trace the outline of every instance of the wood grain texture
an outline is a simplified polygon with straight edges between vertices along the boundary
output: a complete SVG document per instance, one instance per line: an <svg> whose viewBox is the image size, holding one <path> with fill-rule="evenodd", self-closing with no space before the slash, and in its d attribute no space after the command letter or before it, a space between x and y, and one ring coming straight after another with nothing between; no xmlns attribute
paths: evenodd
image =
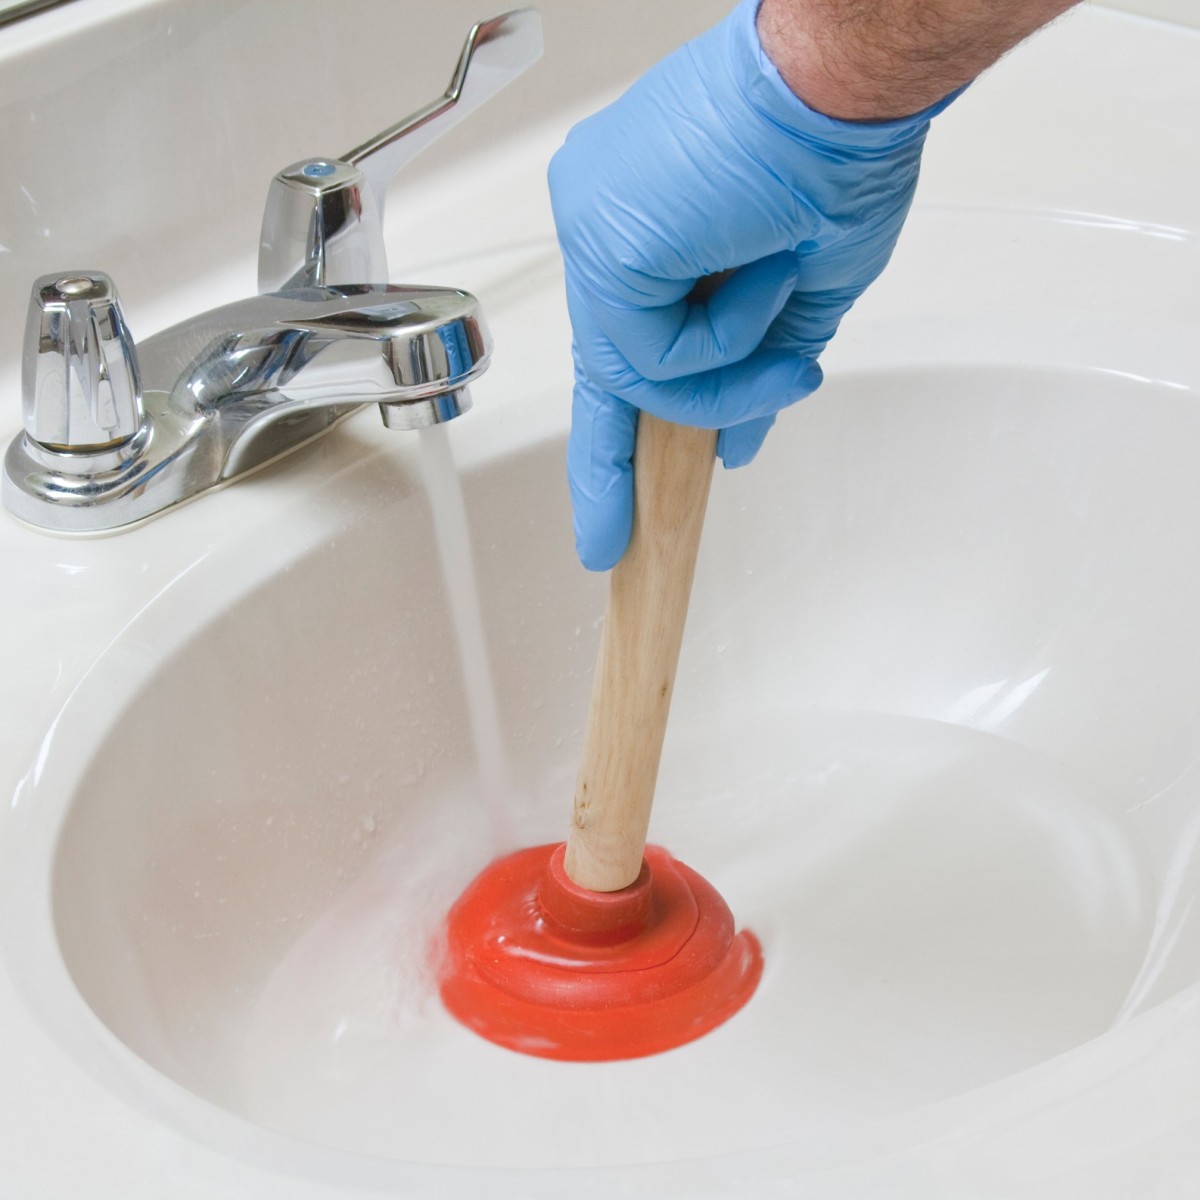
<svg viewBox="0 0 1200 1200"><path fill-rule="evenodd" d="M567 874L577 885L596 891L616 891L634 882L640 870L715 456L716 432L671 424L644 413L640 416L635 461L635 512L630 546L611 574L608 604L596 668L565 863Z"/></svg>

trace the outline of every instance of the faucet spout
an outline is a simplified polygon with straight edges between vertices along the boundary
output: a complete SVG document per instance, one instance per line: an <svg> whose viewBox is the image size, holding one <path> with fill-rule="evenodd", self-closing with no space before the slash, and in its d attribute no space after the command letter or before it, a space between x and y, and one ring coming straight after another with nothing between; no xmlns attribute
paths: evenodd
<svg viewBox="0 0 1200 1200"><path fill-rule="evenodd" d="M308 418L321 430L366 402L380 402L389 428L413 429L453 418L471 406L467 385L487 368L492 347L475 298L457 289L382 285L301 288L257 296L218 308L147 339L139 353L145 394L165 393L171 409L186 421L208 422L226 451L219 478L230 479L279 454L281 431L288 442Z"/></svg>
<svg viewBox="0 0 1200 1200"><path fill-rule="evenodd" d="M469 408L469 400L446 404L486 369L492 346L474 296L453 288L396 287L391 284L356 284L346 287L298 289L256 296L208 312L149 338L138 351L144 391L168 394L173 408L186 419L214 420L228 438L229 457L221 478L239 474L246 465L246 440L261 436L265 427L326 409L340 410L373 401L403 414L385 423L395 428L417 428L449 419Z"/></svg>

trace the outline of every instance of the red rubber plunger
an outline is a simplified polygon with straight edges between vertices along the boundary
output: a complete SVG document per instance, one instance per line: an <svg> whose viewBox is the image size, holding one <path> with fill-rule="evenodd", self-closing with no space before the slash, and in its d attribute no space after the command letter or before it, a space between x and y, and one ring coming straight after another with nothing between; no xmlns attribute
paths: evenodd
<svg viewBox="0 0 1200 1200"><path fill-rule="evenodd" d="M446 1007L462 1023L490 1041L523 1053L560 1060L589 1061L637 1058L667 1050L700 1037L733 1015L752 996L762 972L762 951L753 933L735 933L733 915L717 891L702 877L657 846L646 846L642 871L634 885L613 893L594 892L572 883L563 867L565 844L528 848L494 862L473 881L451 910L440 994Z"/></svg>
<svg viewBox="0 0 1200 1200"><path fill-rule="evenodd" d="M569 836L564 846L539 846L496 861L478 876L451 910L440 994L451 1013L482 1036L512 1049L549 1058L583 1060L634 1058L666 1050L698 1038L737 1012L750 998L763 972L760 945L748 931L736 935L732 913L710 883L660 849L645 842L715 452L716 432L681 427L641 414L636 451L634 526L629 549L613 571Z"/></svg>

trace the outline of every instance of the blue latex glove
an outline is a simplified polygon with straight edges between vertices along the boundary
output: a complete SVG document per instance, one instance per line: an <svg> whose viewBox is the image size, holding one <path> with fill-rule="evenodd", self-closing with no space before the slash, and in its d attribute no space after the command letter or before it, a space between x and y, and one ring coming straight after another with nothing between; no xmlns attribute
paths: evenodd
<svg viewBox="0 0 1200 1200"><path fill-rule="evenodd" d="M908 119L877 123L843 123L810 110L790 91L762 49L754 26L759 0L745 0L725 21L660 62L615 103L576 126L550 165L551 199L566 271L567 299L574 335L575 387L568 461L578 555L590 569L608 569L622 556L630 535L633 502L631 462L638 409L672 421L719 429L718 452L727 467L744 465L756 455L779 410L809 395L823 378L816 360L852 303L887 263L912 200L928 119L952 98ZM706 305L686 300L699 277L739 267Z"/></svg>

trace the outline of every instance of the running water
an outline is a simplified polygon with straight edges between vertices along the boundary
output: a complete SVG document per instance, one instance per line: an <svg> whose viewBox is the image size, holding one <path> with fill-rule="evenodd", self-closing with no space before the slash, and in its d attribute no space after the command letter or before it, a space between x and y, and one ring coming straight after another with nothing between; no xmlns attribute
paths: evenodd
<svg viewBox="0 0 1200 1200"><path fill-rule="evenodd" d="M437 547L457 640L470 726L477 755L481 798L490 826L492 844L497 849L509 847L512 826L510 777L484 632L463 495L446 427L440 423L420 430L420 454L426 488L429 495Z"/></svg>

